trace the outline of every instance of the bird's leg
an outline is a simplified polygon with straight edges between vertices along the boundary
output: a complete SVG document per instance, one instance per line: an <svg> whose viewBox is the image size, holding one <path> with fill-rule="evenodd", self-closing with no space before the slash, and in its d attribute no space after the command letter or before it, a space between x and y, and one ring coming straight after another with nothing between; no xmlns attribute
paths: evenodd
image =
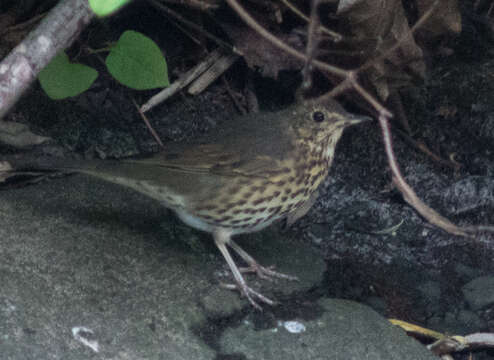
<svg viewBox="0 0 494 360"><path fill-rule="evenodd" d="M270 305L274 305L275 302L249 287L246 283L238 268L234 262L225 244L231 244L231 234L224 230L219 229L213 232L215 243L225 259L234 277L236 284L236 286L239 290L249 301L256 309L262 310L261 306L254 301L253 297L255 297L261 301Z"/></svg>
<svg viewBox="0 0 494 360"><path fill-rule="evenodd" d="M245 272L255 272L260 278L272 280L273 277L278 278L289 280L298 280L297 277L285 274L272 270L273 267L264 267L259 264L255 259L246 252L237 244L231 239L229 240L228 245L249 265L248 268L241 269Z"/></svg>

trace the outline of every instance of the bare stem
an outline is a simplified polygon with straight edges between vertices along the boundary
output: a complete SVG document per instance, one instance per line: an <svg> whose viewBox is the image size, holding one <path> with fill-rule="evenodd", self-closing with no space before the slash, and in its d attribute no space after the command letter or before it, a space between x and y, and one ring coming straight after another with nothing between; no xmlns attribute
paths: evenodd
<svg viewBox="0 0 494 360"><path fill-rule="evenodd" d="M382 136L386 153L391 170L393 181L402 194L405 200L421 214L425 218L434 225L443 229L449 233L462 236L469 236L465 230L457 226L428 206L419 198L411 187L407 183L403 177L397 163L392 144L391 136L388 119L385 113L379 113L379 122L382 132Z"/></svg>

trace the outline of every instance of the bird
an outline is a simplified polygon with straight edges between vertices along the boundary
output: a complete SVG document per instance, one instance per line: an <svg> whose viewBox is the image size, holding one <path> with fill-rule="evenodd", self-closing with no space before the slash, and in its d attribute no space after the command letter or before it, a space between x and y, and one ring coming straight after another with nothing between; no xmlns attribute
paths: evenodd
<svg viewBox="0 0 494 360"><path fill-rule="evenodd" d="M262 309L260 302L272 305L277 303L248 285L242 273L248 270L262 278L296 280L295 276L287 275L261 265L231 238L236 235L262 230L278 220L286 218L288 223L292 223L307 212L317 197L317 189L328 173L334 158L336 145L345 128L369 119L365 116L349 113L334 99L323 101L305 100L275 112L262 112L246 115L213 132L208 133L189 143L169 143L162 152L149 155L115 160L82 160L58 161L34 167L62 170L85 174L133 189L158 201L171 210L186 224L194 228L211 234L217 247L226 261L235 281L234 287L257 309ZM238 268L229 251L234 252L247 264L247 268Z"/></svg>

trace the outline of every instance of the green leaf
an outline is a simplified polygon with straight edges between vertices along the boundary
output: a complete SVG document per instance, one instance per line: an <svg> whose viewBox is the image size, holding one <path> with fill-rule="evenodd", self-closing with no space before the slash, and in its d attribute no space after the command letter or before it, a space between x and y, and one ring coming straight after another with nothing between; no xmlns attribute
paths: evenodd
<svg viewBox="0 0 494 360"><path fill-rule="evenodd" d="M75 96L83 92L88 89L98 76L98 72L92 68L85 65L70 62L67 55L63 52L61 52L39 73L38 78L43 89L51 99L57 100Z"/></svg>
<svg viewBox="0 0 494 360"><path fill-rule="evenodd" d="M96 15L101 16L106 16L111 14L130 1L131 0L89 0L90 7Z"/></svg>
<svg viewBox="0 0 494 360"><path fill-rule="evenodd" d="M107 67L111 75L121 83L133 89L143 90L169 86L167 66L166 61L162 54L160 49L154 41L140 33L128 30L123 33L114 47L113 46L106 60Z"/></svg>

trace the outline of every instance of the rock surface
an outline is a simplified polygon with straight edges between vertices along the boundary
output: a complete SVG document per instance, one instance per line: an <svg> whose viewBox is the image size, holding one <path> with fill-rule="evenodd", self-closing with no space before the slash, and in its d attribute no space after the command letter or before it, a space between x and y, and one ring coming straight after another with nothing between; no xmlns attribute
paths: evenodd
<svg viewBox="0 0 494 360"><path fill-rule="evenodd" d="M464 285L462 289L465 299L469 305L473 310L479 310L490 306L491 308L494 304L494 276L483 276L475 279Z"/></svg>
<svg viewBox="0 0 494 360"><path fill-rule="evenodd" d="M219 288L214 274L221 277L226 266L207 235L193 231L181 225L159 204L129 190L84 176L72 176L22 188L0 192L0 351L3 359L194 359L344 359L355 358L378 359L435 359L425 348L368 307L355 302L311 297L310 289L320 284L325 265L319 255L309 247L291 240L273 229L244 237L243 246L263 263L276 265L280 271L297 274L301 282L267 284L248 277L251 284L281 301L281 306L265 308L263 313L256 312L234 292Z"/></svg>

